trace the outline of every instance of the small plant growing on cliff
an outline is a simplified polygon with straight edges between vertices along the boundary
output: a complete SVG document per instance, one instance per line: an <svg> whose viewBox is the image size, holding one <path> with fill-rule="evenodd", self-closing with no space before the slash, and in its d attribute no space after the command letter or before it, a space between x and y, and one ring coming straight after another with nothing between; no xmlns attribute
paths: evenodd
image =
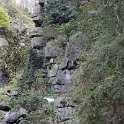
<svg viewBox="0 0 124 124"><path fill-rule="evenodd" d="M7 14L5 9L2 7L0 7L0 29L3 28L7 28L8 27L10 23L8 14Z"/></svg>

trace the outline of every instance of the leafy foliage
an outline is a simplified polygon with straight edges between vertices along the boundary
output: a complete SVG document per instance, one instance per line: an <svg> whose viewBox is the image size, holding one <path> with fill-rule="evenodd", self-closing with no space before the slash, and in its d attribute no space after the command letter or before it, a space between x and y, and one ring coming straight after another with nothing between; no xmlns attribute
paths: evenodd
<svg viewBox="0 0 124 124"><path fill-rule="evenodd" d="M0 7L0 28L7 28L9 25L10 24L9 17L6 11L3 7Z"/></svg>
<svg viewBox="0 0 124 124"><path fill-rule="evenodd" d="M73 13L71 9L67 7L66 2L68 1L64 0L49 0L45 7L45 11L47 16L47 22L50 24L60 24L68 22L70 19L74 18L74 11Z"/></svg>
<svg viewBox="0 0 124 124"><path fill-rule="evenodd" d="M1 52L0 57L0 65L1 65L9 69L9 71L15 73L17 71L18 71L24 67L25 63L25 48L20 46L7 45L7 46L1 48L0 51L1 51L0 54Z"/></svg>
<svg viewBox="0 0 124 124"><path fill-rule="evenodd" d="M88 44L90 45L90 49L89 54L84 57L81 62L83 67L84 74L77 79L75 94L76 99L80 102L80 107L78 107L78 115L81 119L80 123L91 124L102 124L106 123L119 124L123 123L123 115L124 107L123 109L124 97L124 60L124 55L123 57L124 49L124 43L123 45L124 35L123 18L124 10L123 1L118 1L118 2L114 0L110 1L96 0L90 0L82 6L81 4L79 7L81 13L82 11L82 16L78 20L78 29L85 33L89 38Z"/></svg>

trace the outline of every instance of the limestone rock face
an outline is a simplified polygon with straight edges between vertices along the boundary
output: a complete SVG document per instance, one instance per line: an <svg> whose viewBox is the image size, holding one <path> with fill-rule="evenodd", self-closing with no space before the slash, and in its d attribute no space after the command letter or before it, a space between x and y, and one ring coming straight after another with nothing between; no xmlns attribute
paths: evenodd
<svg viewBox="0 0 124 124"><path fill-rule="evenodd" d="M34 49L40 49L46 46L46 44L49 40L49 39L41 37L35 37L31 39L31 47Z"/></svg>
<svg viewBox="0 0 124 124"><path fill-rule="evenodd" d="M39 0L39 4L35 6L35 11L33 17L33 19L36 25L36 27L32 29L31 34L31 43L33 54L33 64L35 68L42 69L44 82L47 83L51 84L51 89L54 93L55 97L54 102L54 106L55 118L53 122L53 120L49 120L48 124L63 124L67 122L67 123L71 124L71 119L75 112L75 103L73 103L72 98L67 96L69 90L73 90L72 87L75 82L74 80L75 76L79 76L79 75L83 74L83 72L82 67L78 65L80 61L80 57L81 59L87 51L87 44L81 44L81 45L75 42L75 40L81 36L82 36L82 32L76 33L78 34L72 35L69 39L69 41L66 46L62 47L58 46L55 44L51 44L51 40L55 38L55 37L48 36L47 32L45 36L45 31L40 27L42 23L40 19L42 15L40 11L44 5L45 3L46 5L47 0ZM84 34L83 40L87 39ZM53 33L50 30L49 33Z"/></svg>
<svg viewBox="0 0 124 124"><path fill-rule="evenodd" d="M38 37L40 37L42 35L42 31L43 32L41 27L34 27L33 29L32 27L31 34L31 38Z"/></svg>
<svg viewBox="0 0 124 124"><path fill-rule="evenodd" d="M27 8L29 12L33 13L33 11L35 4L35 0L15 0L16 3L24 8Z"/></svg>
<svg viewBox="0 0 124 124"><path fill-rule="evenodd" d="M42 6L38 5L34 7L36 8L35 9L32 16L33 20L36 25L36 27L40 27L42 24L42 20L41 22L42 17L41 12L41 7Z"/></svg>
<svg viewBox="0 0 124 124"><path fill-rule="evenodd" d="M66 85L68 85L73 84L73 80L74 72L71 70L72 71L68 70L64 70L64 71L58 74L56 78L52 83L53 84Z"/></svg>
<svg viewBox="0 0 124 124"><path fill-rule="evenodd" d="M64 52L62 48L54 46L51 46L49 42L44 49L45 58L47 58L48 59L57 57L59 54L59 56L63 55Z"/></svg>
<svg viewBox="0 0 124 124"><path fill-rule="evenodd" d="M61 97L55 98L54 103L54 107L57 108L61 108L73 106L72 102L72 98L70 97L63 97L65 96Z"/></svg>
<svg viewBox="0 0 124 124"><path fill-rule="evenodd" d="M62 122L67 120L71 119L72 115L75 113L75 109L71 107L66 107L64 108L58 108L55 112L59 117Z"/></svg>
<svg viewBox="0 0 124 124"><path fill-rule="evenodd" d="M11 112L8 112L5 114L4 121L5 124L9 124L17 122L20 118L22 118L26 117L27 113L27 111L25 109L21 108L19 110Z"/></svg>

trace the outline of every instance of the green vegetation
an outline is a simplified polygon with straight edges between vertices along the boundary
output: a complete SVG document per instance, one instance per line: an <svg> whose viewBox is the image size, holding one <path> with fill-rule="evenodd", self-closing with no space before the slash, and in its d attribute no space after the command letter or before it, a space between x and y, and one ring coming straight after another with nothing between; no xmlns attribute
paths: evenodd
<svg viewBox="0 0 124 124"><path fill-rule="evenodd" d="M7 12L9 16L12 21L16 21L18 23L23 24L21 25L25 24L29 26L34 26L34 24L30 16L30 13L25 9L16 4L14 1L10 0L8 2L4 1L1 2L1 0L0 1L0 5L3 6L5 9L6 7Z"/></svg>
<svg viewBox="0 0 124 124"><path fill-rule="evenodd" d="M75 17L74 9L73 11L69 8L68 8L66 4L68 2L65 0L58 0L60 1L56 0L49 0L45 7L45 11L47 15L47 23L50 24L59 24L66 23L71 19Z"/></svg>
<svg viewBox="0 0 124 124"><path fill-rule="evenodd" d="M54 46L57 45L61 46L65 46L68 41L70 36L78 32L82 32L82 35L73 41L72 42L76 45L82 47L82 45L87 44L89 48L87 52L83 57L79 59L78 64L82 66L83 73L80 77L75 77L75 83L73 91L71 94L77 103L76 110L75 118L80 120L80 124L122 124L124 119L124 106L123 108L124 100L124 20L124 7L123 0L118 1L116 0L90 0L86 1L82 0L71 0L74 6L74 10L77 12L73 16L72 10L67 8L64 0L58 1L54 0L50 0L46 6L46 12L48 16L46 23L51 24L50 26L44 27L43 36L48 38L55 39L50 43ZM13 98L8 102L14 107L23 107L27 109L29 113L28 118L31 122L41 124L46 124L48 117L54 118L53 105L43 106L47 102L42 98L46 95L50 94L50 86L45 84L42 75L42 70L34 68L31 56L30 60L29 67L25 69L22 75L17 80L13 77L12 82L18 82L18 84L22 89L18 97ZM16 72L19 72L19 70L23 70L25 57L22 48L16 49L10 46L10 48L5 51L14 51L10 55L9 52L2 54L2 58L5 66ZM82 39L84 35L89 38L86 40ZM33 51L29 50L28 53L31 55ZM59 61L64 58L58 56ZM4 88L0 93L3 94ZM4 58L5 55L8 58ZM56 29L58 28L58 30L53 30ZM79 14L77 17L77 13Z"/></svg>
<svg viewBox="0 0 124 124"><path fill-rule="evenodd" d="M0 29L3 28L7 28L9 25L10 24L9 17L6 11L3 7L0 7Z"/></svg>
<svg viewBox="0 0 124 124"><path fill-rule="evenodd" d="M123 56L124 50L124 24L123 20L124 8L122 0L118 2L114 0L113 1L95 0L84 1L79 0L76 5L76 9L81 15L77 17L75 21L73 19L69 22L60 26L59 29L61 36L57 39L53 40L51 43L54 45L59 45L68 42L67 38L71 35L81 31L88 37L88 40L83 40L82 36L74 40L73 43L80 45L87 43L90 49L88 53L80 60L80 64L81 64L83 68L84 74L76 78L75 91L72 97L76 98L78 105L76 114L77 118L81 119L80 124L110 124L108 123L117 124L123 124L124 107L123 109L124 99L124 54ZM71 0L74 2L76 1Z"/></svg>
<svg viewBox="0 0 124 124"><path fill-rule="evenodd" d="M42 70L40 69L36 69L33 64L34 64L33 55L34 54L30 48L28 51L28 52L30 55L29 60L28 67L23 70L23 72L17 80L18 81L17 86L19 86L21 89L18 96L12 98L8 101L10 105L14 108L18 108L22 107L26 109L28 112L28 116L27 118L30 122L40 124L42 123L45 124L47 123L48 117L54 118L54 109L53 104L49 105L47 101L42 98L48 94L50 94L50 86L47 84L45 84L42 75Z"/></svg>
<svg viewBox="0 0 124 124"><path fill-rule="evenodd" d="M122 0L118 2L116 1L106 1L105 4L103 0L91 0L86 2L83 6L81 4L78 8L78 11L82 12L82 16L78 20L78 30L83 32L89 38L88 43L90 47L89 54L83 57L81 61L83 68L84 74L75 80L77 80L75 92L75 96L77 100L80 104L77 108L78 112L77 116L81 119L80 124L110 124L108 123L116 124L123 124L124 107L123 109L124 97L124 60L124 55L123 57L124 49L124 25L123 20L124 8ZM85 42L80 40L77 42L81 43Z"/></svg>

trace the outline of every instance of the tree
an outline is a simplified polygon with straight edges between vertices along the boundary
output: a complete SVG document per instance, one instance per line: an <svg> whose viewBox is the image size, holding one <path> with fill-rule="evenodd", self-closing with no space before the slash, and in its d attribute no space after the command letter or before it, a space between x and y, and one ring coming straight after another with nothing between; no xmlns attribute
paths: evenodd
<svg viewBox="0 0 124 124"><path fill-rule="evenodd" d="M45 7L45 12L47 16L47 22L50 24L59 24L66 23L71 19L74 17L74 13L73 13L71 8L67 7L66 2L66 0L49 0Z"/></svg>
<svg viewBox="0 0 124 124"><path fill-rule="evenodd" d="M0 28L7 28L9 25L10 24L9 17L6 11L3 7L0 7Z"/></svg>

